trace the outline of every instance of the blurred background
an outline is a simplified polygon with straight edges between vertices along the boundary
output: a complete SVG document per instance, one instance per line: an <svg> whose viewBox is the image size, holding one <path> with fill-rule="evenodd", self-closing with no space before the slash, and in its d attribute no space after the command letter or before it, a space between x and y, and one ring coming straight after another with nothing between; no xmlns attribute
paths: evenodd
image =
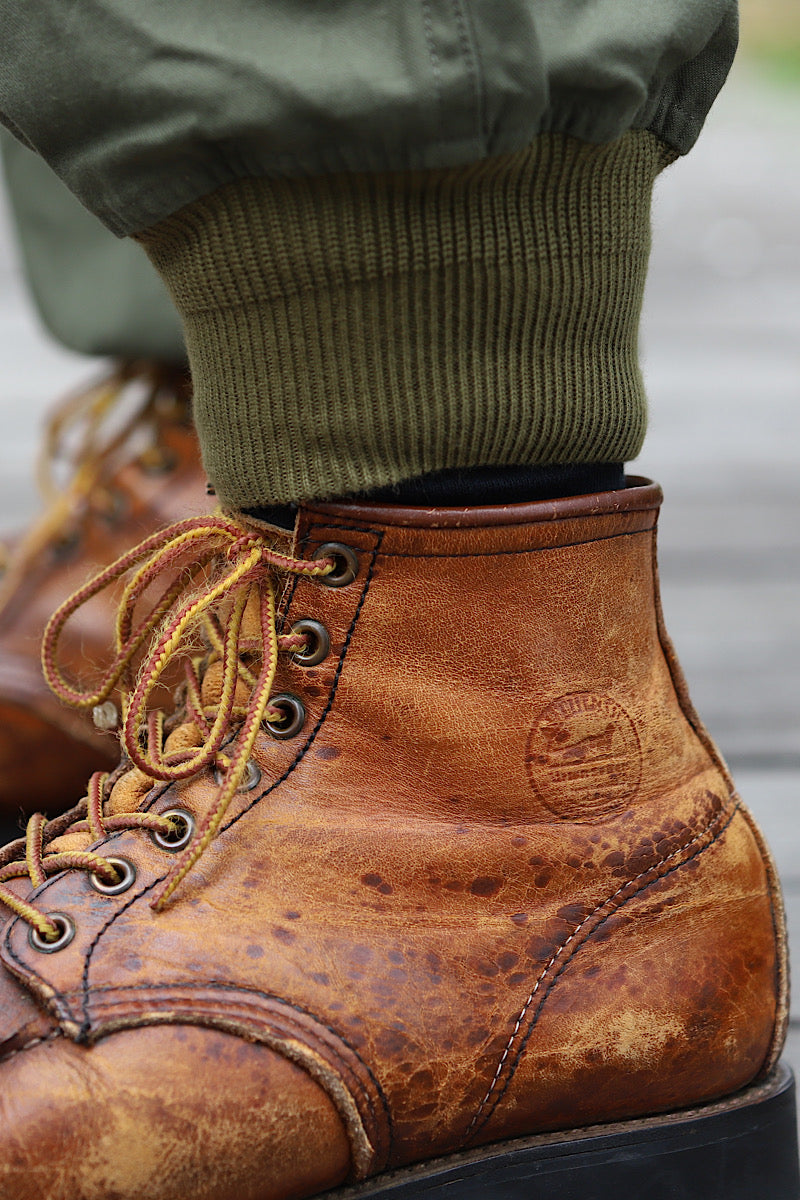
<svg viewBox="0 0 800 1200"><path fill-rule="evenodd" d="M666 620L688 678L694 702L733 769L740 792L763 825L778 860L787 900L793 963L800 964L800 6L796 0L742 0L742 45L731 75L693 152L666 172L656 190L653 254L643 325L643 359L650 403L650 431L636 469L661 481L666 499L660 526L660 566ZM800 1075L800 990L795 986L790 1053Z"/></svg>
<svg viewBox="0 0 800 1200"><path fill-rule="evenodd" d="M800 963L800 5L797 0L742 0L742 47L729 83L714 108L696 149L663 175L656 190L653 255L643 324L643 359L651 406L650 434L635 471L659 479L667 495L661 526L661 569L667 622L688 676L695 703L736 773L741 791L763 823L777 855L786 887L796 962ZM33 472L42 416L52 401L99 371L98 362L63 350L41 330L27 296L4 201L0 200L0 533L19 527L38 507Z"/></svg>

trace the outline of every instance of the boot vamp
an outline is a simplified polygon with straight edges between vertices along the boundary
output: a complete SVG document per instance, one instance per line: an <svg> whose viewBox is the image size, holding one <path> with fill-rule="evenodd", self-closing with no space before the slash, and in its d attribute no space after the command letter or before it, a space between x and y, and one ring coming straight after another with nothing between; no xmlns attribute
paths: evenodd
<svg viewBox="0 0 800 1200"><path fill-rule="evenodd" d="M391 1108L396 1162L449 1149L463 1142L505 1055L514 1027L535 1013L535 1001L569 958L570 946L587 940L607 904L635 880L670 881L638 923L648 935L633 942L628 981L610 978L622 967L622 954L606 955L607 982L622 1014L651 974L653 994L642 1007L671 1028L676 1044L692 1047L685 1025L696 1019L699 1000L682 981L684 1013L669 995L658 960L671 941L698 933L704 912L714 907L696 887L688 899L674 870L732 821L732 804L697 783L664 802L673 814L655 841L625 815L612 826L519 823L466 825L452 819L382 820L375 804L332 809L299 780L252 801L242 796L239 808L162 913L149 904L172 859L143 832L109 837L103 852L127 858L137 867L136 883L125 895L98 895L84 873L71 872L53 880L37 893L39 906L73 916L75 939L56 955L35 954L22 921L11 922L2 952L34 989L51 989L63 1027L101 1039L126 1026L162 1022L206 1025L267 1044L311 1067L322 1062L329 1077L343 1079L357 1110L353 1119L374 1151L371 1169L388 1150L384 1104ZM211 790L196 783L160 795L156 808L201 806ZM649 1101L619 1089L608 1116ZM235 1080L222 1075L218 1083L238 1111ZM746 884L762 906L763 879ZM682 920L656 917L673 903ZM602 1045L609 1029L597 1030L588 1043ZM177 1036L172 1051L182 1059L186 1053ZM542 1119L558 1126L563 1112ZM753 978L772 968L764 961Z"/></svg>
<svg viewBox="0 0 800 1200"><path fill-rule="evenodd" d="M26 1200L46 1194L49 1200L105 1200L112 1195L133 1199L157 1194L160 1200L233 1200L286 1200L313 1195L342 1183L351 1171L351 1138L333 1100L302 1063L295 1065L286 1054L232 1031L196 1027L197 1012L167 1014L159 1003L147 1005L147 988L135 989L134 1018L128 1009L101 1029L90 1014L95 988L88 981L89 967L111 913L83 871L64 872L36 890L24 879L13 879L6 888L45 911L67 914L75 924L75 938L52 955L37 948L25 921L14 917L4 935L4 965L0 967L0 1056L4 1081L0 1094L0 1194ZM155 876L147 852L156 849L147 836L110 838L103 849L138 862L138 884L151 889ZM101 984L99 994L113 1006L116 997L134 997L126 981L137 963L134 938L113 988ZM86 834L67 834L51 844L58 851L86 849ZM146 1027L121 1030L125 1023Z"/></svg>

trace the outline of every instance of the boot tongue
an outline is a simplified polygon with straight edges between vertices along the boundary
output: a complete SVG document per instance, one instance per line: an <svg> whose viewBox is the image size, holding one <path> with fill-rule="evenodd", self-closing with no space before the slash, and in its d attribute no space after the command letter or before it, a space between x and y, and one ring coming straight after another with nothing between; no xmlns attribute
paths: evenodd
<svg viewBox="0 0 800 1200"><path fill-rule="evenodd" d="M137 811L154 784L153 779L147 776L136 767L132 767L116 781L105 806L106 815L114 815ZM55 853L86 850L94 841L88 832L66 832L47 845L47 853Z"/></svg>
<svg viewBox="0 0 800 1200"><path fill-rule="evenodd" d="M115 784L105 806L107 815L118 815L138 810L154 784L154 779L133 766ZM257 595L253 594L247 604L242 623L240 643L244 651L242 658L245 665L257 672L260 666L261 636ZM223 662L213 651L212 659L203 671L200 692L203 706L211 722L222 697L223 681ZM193 721L184 721L169 733L165 745L167 753L193 749L202 745L203 733ZM47 849L55 852L84 849L92 843L89 833L67 833L55 840ZM240 676L235 687L235 706L240 709L246 707L252 691L246 679Z"/></svg>
<svg viewBox="0 0 800 1200"><path fill-rule="evenodd" d="M105 811L109 816L138 811L154 784L154 779L134 766L117 780L105 805ZM263 650L257 593L254 589L245 607L239 639L241 663L254 674L259 672ZM222 697L224 679L222 657L216 650L211 650L210 660L202 671L200 686L201 701L209 722L213 722L214 716ZM195 722L187 720L179 724L168 734L165 744L166 753L196 748L203 744L203 734ZM89 833L71 833L67 832L48 845L48 852L85 849L92 843ZM240 675L236 682L234 704L237 710L245 709L250 699L251 686L246 676ZM262 530L270 543L278 543L278 548L285 552L289 547L279 544L288 540L285 531L271 528ZM218 615L223 630L228 616L224 603ZM238 718L233 719L232 730L239 722Z"/></svg>

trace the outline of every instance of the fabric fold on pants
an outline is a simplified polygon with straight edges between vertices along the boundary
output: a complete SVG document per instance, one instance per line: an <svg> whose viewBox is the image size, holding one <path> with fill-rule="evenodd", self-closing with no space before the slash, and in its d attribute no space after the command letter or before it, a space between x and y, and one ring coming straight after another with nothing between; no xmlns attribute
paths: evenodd
<svg viewBox="0 0 800 1200"><path fill-rule="evenodd" d="M560 133L596 144L612 142L631 129L648 129L680 154L691 148L732 61L737 39L736 0L663 0L645 5L639 0L445 0L336 0L300 5L294 0L227 0L223 6L210 0L94 0L91 5L42 0L32 6L0 0L3 53L0 59L0 120L44 158L89 209L119 235L140 231L232 180L247 177L291 178L329 174L442 169L519 151L542 133Z"/></svg>

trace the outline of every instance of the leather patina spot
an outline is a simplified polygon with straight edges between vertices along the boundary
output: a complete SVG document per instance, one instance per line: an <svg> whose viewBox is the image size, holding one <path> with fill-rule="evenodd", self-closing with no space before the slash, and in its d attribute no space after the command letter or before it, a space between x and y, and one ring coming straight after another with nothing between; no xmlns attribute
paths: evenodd
<svg viewBox="0 0 800 1200"><path fill-rule="evenodd" d="M538 798L548 810L560 819L578 821L600 821L624 810L634 798L639 788L642 771L642 752L639 738L632 719L617 701L606 695L575 693L564 696L547 706L538 716L529 734L526 751L526 764L529 781Z"/></svg>

